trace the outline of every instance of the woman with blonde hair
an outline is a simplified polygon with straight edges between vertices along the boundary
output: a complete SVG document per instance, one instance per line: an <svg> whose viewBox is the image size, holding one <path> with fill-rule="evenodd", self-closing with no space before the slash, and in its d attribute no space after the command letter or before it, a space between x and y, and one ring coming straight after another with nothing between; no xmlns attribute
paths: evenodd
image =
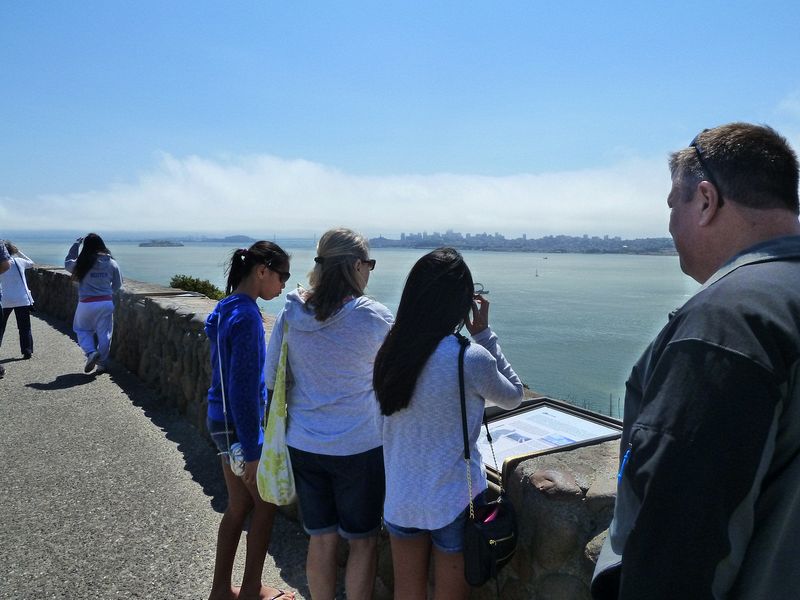
<svg viewBox="0 0 800 600"><path fill-rule="evenodd" d="M377 563L377 545L384 495L384 477L382 443L382 421L372 386L374 358L393 321L390 311L383 305L365 296L364 291L377 261L370 259L367 239L348 229L333 229L319 239L314 269L309 275L310 290L299 289L288 294L286 304L273 329L267 354L267 388L273 390L283 336L287 336L287 373L291 383L287 388L288 423L287 436L304 528L310 536L306 570L310 591L314 600L333 600L336 586L336 551L340 535L350 543L345 575L345 587L348 600L371 600Z"/></svg>

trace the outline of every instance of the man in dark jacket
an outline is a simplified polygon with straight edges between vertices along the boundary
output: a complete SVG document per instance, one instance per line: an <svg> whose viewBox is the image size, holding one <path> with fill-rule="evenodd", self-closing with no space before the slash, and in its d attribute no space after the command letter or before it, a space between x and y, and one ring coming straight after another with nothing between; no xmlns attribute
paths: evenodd
<svg viewBox="0 0 800 600"><path fill-rule="evenodd" d="M595 572L591 591L596 599L797 598L800 588L800 389L797 381L800 364L800 224L798 220L798 162L787 141L770 128L737 122L701 132L688 147L671 155L672 188L666 203L671 208L670 227L683 271L704 286L673 315L634 367L627 384L615 515Z"/></svg>

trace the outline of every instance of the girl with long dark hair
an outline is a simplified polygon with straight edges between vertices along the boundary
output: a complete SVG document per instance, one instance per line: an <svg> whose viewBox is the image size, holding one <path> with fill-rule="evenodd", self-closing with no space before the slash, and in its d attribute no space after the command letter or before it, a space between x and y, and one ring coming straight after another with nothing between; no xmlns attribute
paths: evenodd
<svg viewBox="0 0 800 600"><path fill-rule="evenodd" d="M257 299L270 300L279 296L289 277L289 255L273 242L259 241L247 249L238 249L233 253L229 267L225 298L220 301L206 320L205 328L210 344L212 379L208 394L208 430L220 452L223 472L228 494L228 504L219 527L214 576L209 600L290 599L293 595L262 584L261 577L277 506L262 501L257 489L256 476L263 440L261 425L266 406L266 393L264 368L266 351L265 335L261 313L256 303ZM243 526L247 515L251 514L243 581L240 589L232 586L232 569ZM231 468L230 450L235 443L240 445L244 460L244 472L238 477Z"/></svg>
<svg viewBox="0 0 800 600"><path fill-rule="evenodd" d="M285 323L288 353L287 370L294 382L287 390L288 421L287 438L304 527L310 536L306 568L309 587L314 600L333 600L336 586L337 547L340 536L349 542L349 551L345 573L346 596L350 600L371 600L377 564L377 545L384 493L383 455L381 448L381 419L372 387L374 357L393 320L391 313L381 304L365 296L364 291L376 262L369 258L367 239L348 229L335 229L325 233L319 240L314 268L309 277L312 289L292 291L273 329L267 356L267 387L273 390Z"/></svg>
<svg viewBox="0 0 800 600"><path fill-rule="evenodd" d="M73 322L73 328L77 336L78 342L86 357L84 372L88 373L97 367L97 374L105 371L110 350L113 331L114 300L122 285L122 277L119 267L100 236L95 233L90 233L84 238L78 238L71 247L65 259L65 269L71 273L73 280L78 282L78 290L79 300Z"/></svg>
<svg viewBox="0 0 800 600"><path fill-rule="evenodd" d="M472 274L458 251L442 247L420 258L412 269L405 284L395 322L375 359L374 388L384 418L383 445L386 473L385 526L389 532L392 551L396 600L427 598L428 564L433 547L435 600L464 600L469 593L463 570L463 532L469 500L464 453L458 371L458 358L461 341L454 334L464 325L473 338L464 355L464 378L470 450L470 474L477 503L487 487L483 463L477 444L486 400L508 409L520 405L524 387L499 348L497 337L488 327L489 302L484 295L475 295Z"/></svg>

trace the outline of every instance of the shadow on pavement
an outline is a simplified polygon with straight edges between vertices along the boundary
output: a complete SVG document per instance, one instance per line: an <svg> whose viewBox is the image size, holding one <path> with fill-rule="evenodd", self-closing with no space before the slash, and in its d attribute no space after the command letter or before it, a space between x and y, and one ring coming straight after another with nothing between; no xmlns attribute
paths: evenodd
<svg viewBox="0 0 800 600"><path fill-rule="evenodd" d="M208 439L195 427L189 423L176 409L163 406L158 400L155 393L124 367L114 366L110 372L112 379L130 399L134 405L140 407L151 421L164 432L166 438L177 444L177 448L182 454L186 469L210 499L211 508L219 513L224 512L227 504L227 493L216 449ZM275 519L269 551L283 580L306 597L310 597L306 582L305 567L307 547L307 537L298 524L279 514ZM240 552L245 551L242 544Z"/></svg>
<svg viewBox="0 0 800 600"><path fill-rule="evenodd" d="M73 373L56 376L52 382L46 383L34 383L26 384L27 387L38 390L49 390L47 391L66 389L87 384L94 380L95 376L93 374Z"/></svg>
<svg viewBox="0 0 800 600"><path fill-rule="evenodd" d="M132 404L142 409L146 417L163 432L166 438L175 443L192 478L209 498L210 508L219 513L223 513L227 505L227 493L216 449L203 433L187 421L176 408L166 406L158 399L157 394L123 366L113 362L108 373L99 377L110 376L112 380L130 400ZM273 559L282 579L289 585L298 590L303 597L310 598L305 572L307 537L298 524L279 514L275 520L269 552ZM53 382L28 384L35 389L62 389L88 383L97 378L95 374L72 373L58 376ZM75 336L69 324L38 312L36 316L74 340ZM265 581L271 585L278 583ZM240 552L245 551L242 544Z"/></svg>
<svg viewBox="0 0 800 600"><path fill-rule="evenodd" d="M5 364L13 362L20 362L26 360L21 356L17 357L13 357L7 358L0 360L0 364Z"/></svg>

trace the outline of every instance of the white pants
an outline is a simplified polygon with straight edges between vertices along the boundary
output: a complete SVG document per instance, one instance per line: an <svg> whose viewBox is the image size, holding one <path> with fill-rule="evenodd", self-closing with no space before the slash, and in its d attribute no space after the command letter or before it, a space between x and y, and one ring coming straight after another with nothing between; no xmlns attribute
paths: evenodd
<svg viewBox="0 0 800 600"><path fill-rule="evenodd" d="M100 353L99 363L105 363L109 355L113 329L113 317L114 305L112 301L99 301L95 302L79 302L74 316L73 329L76 333L79 345L87 356L96 350ZM98 342L95 345L95 334Z"/></svg>

